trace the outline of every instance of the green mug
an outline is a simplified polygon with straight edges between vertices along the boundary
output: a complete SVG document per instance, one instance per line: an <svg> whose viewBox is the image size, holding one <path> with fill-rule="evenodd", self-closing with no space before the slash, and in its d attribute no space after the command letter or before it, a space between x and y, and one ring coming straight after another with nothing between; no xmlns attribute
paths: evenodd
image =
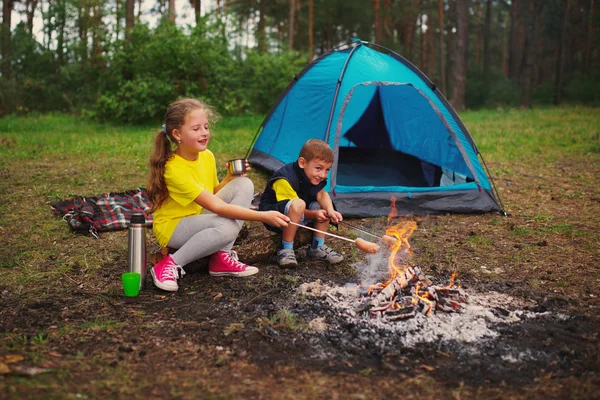
<svg viewBox="0 0 600 400"><path fill-rule="evenodd" d="M134 272L128 272L122 274L122 282L125 296L130 297L135 297L139 295L141 279L140 273Z"/></svg>

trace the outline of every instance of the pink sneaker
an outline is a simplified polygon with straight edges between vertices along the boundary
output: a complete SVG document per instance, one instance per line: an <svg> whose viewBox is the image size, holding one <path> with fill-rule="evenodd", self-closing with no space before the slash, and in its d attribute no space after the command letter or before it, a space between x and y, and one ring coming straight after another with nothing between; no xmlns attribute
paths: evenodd
<svg viewBox="0 0 600 400"><path fill-rule="evenodd" d="M209 273L213 276L232 276L243 277L253 275L258 272L258 268L244 264L238 261L237 253L234 251L230 254L224 251L218 251L211 256L209 263Z"/></svg>
<svg viewBox="0 0 600 400"><path fill-rule="evenodd" d="M181 276L185 275L185 272L182 267L175 263L171 255L168 255L154 266L150 271L155 285L162 290L171 291L177 291L178 287L177 280L179 276L178 274L181 270Z"/></svg>

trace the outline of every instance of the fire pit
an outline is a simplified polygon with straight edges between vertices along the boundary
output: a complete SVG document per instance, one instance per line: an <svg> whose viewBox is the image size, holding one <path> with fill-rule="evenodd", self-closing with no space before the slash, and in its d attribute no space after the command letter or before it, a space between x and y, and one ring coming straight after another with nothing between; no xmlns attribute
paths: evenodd
<svg viewBox="0 0 600 400"><path fill-rule="evenodd" d="M383 346L385 341L373 339L393 336L387 345L400 343L408 348L421 343L437 342L440 347L445 343L480 344L486 339L496 338L499 334L495 328L504 324L510 324L544 315L532 311L535 304L497 292L467 294L467 290L456 285L454 273L445 283L433 284L420 266L408 265L412 251L408 240L417 227L413 220L406 220L387 229L386 234L396 238L396 244L389 249L386 265L389 278L386 282L373 284L346 283L343 287L324 284L319 280L301 285L299 289L302 295L322 299L325 307L332 311L328 316L320 316L320 323L358 326L366 343L375 340ZM358 270L381 270L382 255L368 255L366 264L357 265Z"/></svg>

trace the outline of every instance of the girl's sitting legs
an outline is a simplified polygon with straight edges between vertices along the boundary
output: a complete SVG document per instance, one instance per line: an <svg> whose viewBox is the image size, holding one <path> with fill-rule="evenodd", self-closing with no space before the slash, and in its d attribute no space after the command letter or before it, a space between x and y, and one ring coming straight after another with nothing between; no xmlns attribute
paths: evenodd
<svg viewBox="0 0 600 400"><path fill-rule="evenodd" d="M225 218L204 209L201 214L185 217L178 224L169 242L169 247L179 249L174 253L167 257L153 268L152 273L155 284L162 289L174 291L178 289L176 282L178 275L177 270L189 263L212 254L209 269L212 275L220 275L246 276L258 273L258 268L247 266L237 260L237 255L231 250L244 221ZM227 203L249 208L252 200L254 188L252 182L247 177L237 177L215 194Z"/></svg>

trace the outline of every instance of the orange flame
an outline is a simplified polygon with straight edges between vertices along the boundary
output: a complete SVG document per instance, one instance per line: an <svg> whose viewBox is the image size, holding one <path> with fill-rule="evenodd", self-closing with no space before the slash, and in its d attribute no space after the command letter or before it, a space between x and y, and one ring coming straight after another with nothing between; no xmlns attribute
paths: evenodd
<svg viewBox="0 0 600 400"><path fill-rule="evenodd" d="M393 196L391 198L391 204L390 206L391 210L389 214L387 220L388 225L392 219L397 216L398 216L398 213L396 205L396 198L397 197Z"/></svg>
<svg viewBox="0 0 600 400"><path fill-rule="evenodd" d="M397 239L395 243L392 247L388 262L390 273L390 279L383 286L387 286L392 281L398 277L405 280L404 272L408 268L405 263L412 253L411 247L408 240L416 229L417 226L415 222L411 220L407 220L400 224L390 227L386 230L386 234ZM400 266L396 261L397 257L401 262ZM401 283L406 283L405 281Z"/></svg>
<svg viewBox="0 0 600 400"><path fill-rule="evenodd" d="M419 292L420 286L421 285L417 284L415 286L415 296L419 299L427 304L427 309L425 313L425 315L429 315L432 309L432 302L428 299L429 295L430 294L426 292L421 295Z"/></svg>

